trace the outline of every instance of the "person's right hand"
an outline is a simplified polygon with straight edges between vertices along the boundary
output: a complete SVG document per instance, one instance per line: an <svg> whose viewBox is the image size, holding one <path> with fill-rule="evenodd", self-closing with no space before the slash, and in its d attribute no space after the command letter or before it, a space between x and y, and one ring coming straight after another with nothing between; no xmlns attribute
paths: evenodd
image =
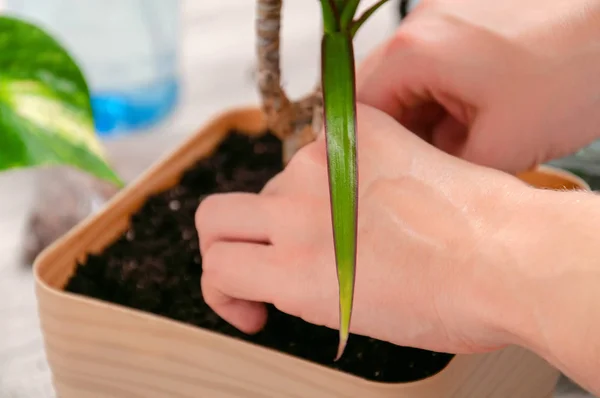
<svg viewBox="0 0 600 398"><path fill-rule="evenodd" d="M476 0L423 0L402 24L395 35L364 62L356 75L358 100L388 113L409 129L445 151L476 163L510 172L522 171L542 162L570 154L590 143L600 135L600 2L596 0L504 0L495 2Z"/></svg>

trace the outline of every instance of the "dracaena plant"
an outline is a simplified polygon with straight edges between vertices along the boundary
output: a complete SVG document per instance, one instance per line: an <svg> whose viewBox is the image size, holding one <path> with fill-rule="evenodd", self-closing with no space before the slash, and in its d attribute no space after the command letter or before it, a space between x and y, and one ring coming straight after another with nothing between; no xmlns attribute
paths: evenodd
<svg viewBox="0 0 600 398"><path fill-rule="evenodd" d="M259 67L258 80L264 108L270 129L284 141L284 162L288 162L296 151L315 138L322 122L325 126L333 234L339 293L339 343L337 359L342 355L348 339L353 302L357 243L358 177L356 130L355 74L353 39L364 22L388 0L380 0L357 17L360 0L320 0L323 24L323 32L321 44L321 83L313 93L297 101L292 101L286 96L280 81L279 41L282 0L258 0L257 21Z"/></svg>
<svg viewBox="0 0 600 398"><path fill-rule="evenodd" d="M83 75L75 61L61 45L43 30L27 22L9 16L0 16L0 172L20 168L39 166L64 165L76 168L121 187L123 183L107 163L102 147L95 134L89 90Z"/></svg>

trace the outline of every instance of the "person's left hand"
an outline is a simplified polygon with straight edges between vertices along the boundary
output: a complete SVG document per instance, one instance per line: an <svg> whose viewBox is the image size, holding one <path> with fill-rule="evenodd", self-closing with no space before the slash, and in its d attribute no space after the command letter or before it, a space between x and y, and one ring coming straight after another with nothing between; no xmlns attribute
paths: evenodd
<svg viewBox="0 0 600 398"><path fill-rule="evenodd" d="M497 171L470 164L434 148L381 112L365 106L358 107L359 206L357 275L351 331L390 342L440 351L461 352L485 351L509 343L505 325L519 315L511 309L518 306L504 290L510 284L516 253L504 247L515 238L504 228L519 212L520 203L532 190L513 177ZM338 328L338 293L331 224L325 139L320 138L297 153L282 173L271 180L260 194L233 193L210 196L203 201L196 214L203 260L202 290L206 302L223 318L244 332L258 332L266 322L265 303L272 303L283 312L300 317L308 322ZM508 314L500 319L490 314Z"/></svg>

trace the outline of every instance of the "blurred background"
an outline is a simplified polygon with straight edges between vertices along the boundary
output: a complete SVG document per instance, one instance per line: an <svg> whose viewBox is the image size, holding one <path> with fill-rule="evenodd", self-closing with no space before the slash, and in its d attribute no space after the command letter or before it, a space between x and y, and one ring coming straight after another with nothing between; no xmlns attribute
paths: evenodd
<svg viewBox="0 0 600 398"><path fill-rule="evenodd" d="M234 106L259 103L254 76L255 63L254 0L0 0L0 12L14 14L39 24L66 46L82 67L91 88L96 126L112 162L123 178L129 181L199 128L212 116ZM81 219L97 210L115 191L72 170L56 169L18 171L0 174L0 337L0 398L54 398L38 327L32 274L30 264L33 257L46 245ZM313 87L319 75L320 7L318 1L288 0L284 2L282 40L282 64L284 87L293 98L304 94ZM359 61L376 45L390 35L399 23L399 2L395 0L385 5L362 29L356 40L356 56ZM559 397L583 397L575 387L565 382L560 385ZM364 1L363 8L376 1Z"/></svg>

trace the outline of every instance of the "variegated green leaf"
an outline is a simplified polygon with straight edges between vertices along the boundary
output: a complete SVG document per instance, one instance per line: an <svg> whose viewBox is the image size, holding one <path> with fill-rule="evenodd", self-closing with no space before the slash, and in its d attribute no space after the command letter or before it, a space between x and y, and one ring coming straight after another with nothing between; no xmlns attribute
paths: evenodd
<svg viewBox="0 0 600 398"><path fill-rule="evenodd" d="M66 165L76 167L100 178L122 186L121 181L107 163L102 148L95 134L89 91L83 75L70 55L51 37L40 29L29 23L10 17L2 16L0 20L0 170L47 165Z"/></svg>

